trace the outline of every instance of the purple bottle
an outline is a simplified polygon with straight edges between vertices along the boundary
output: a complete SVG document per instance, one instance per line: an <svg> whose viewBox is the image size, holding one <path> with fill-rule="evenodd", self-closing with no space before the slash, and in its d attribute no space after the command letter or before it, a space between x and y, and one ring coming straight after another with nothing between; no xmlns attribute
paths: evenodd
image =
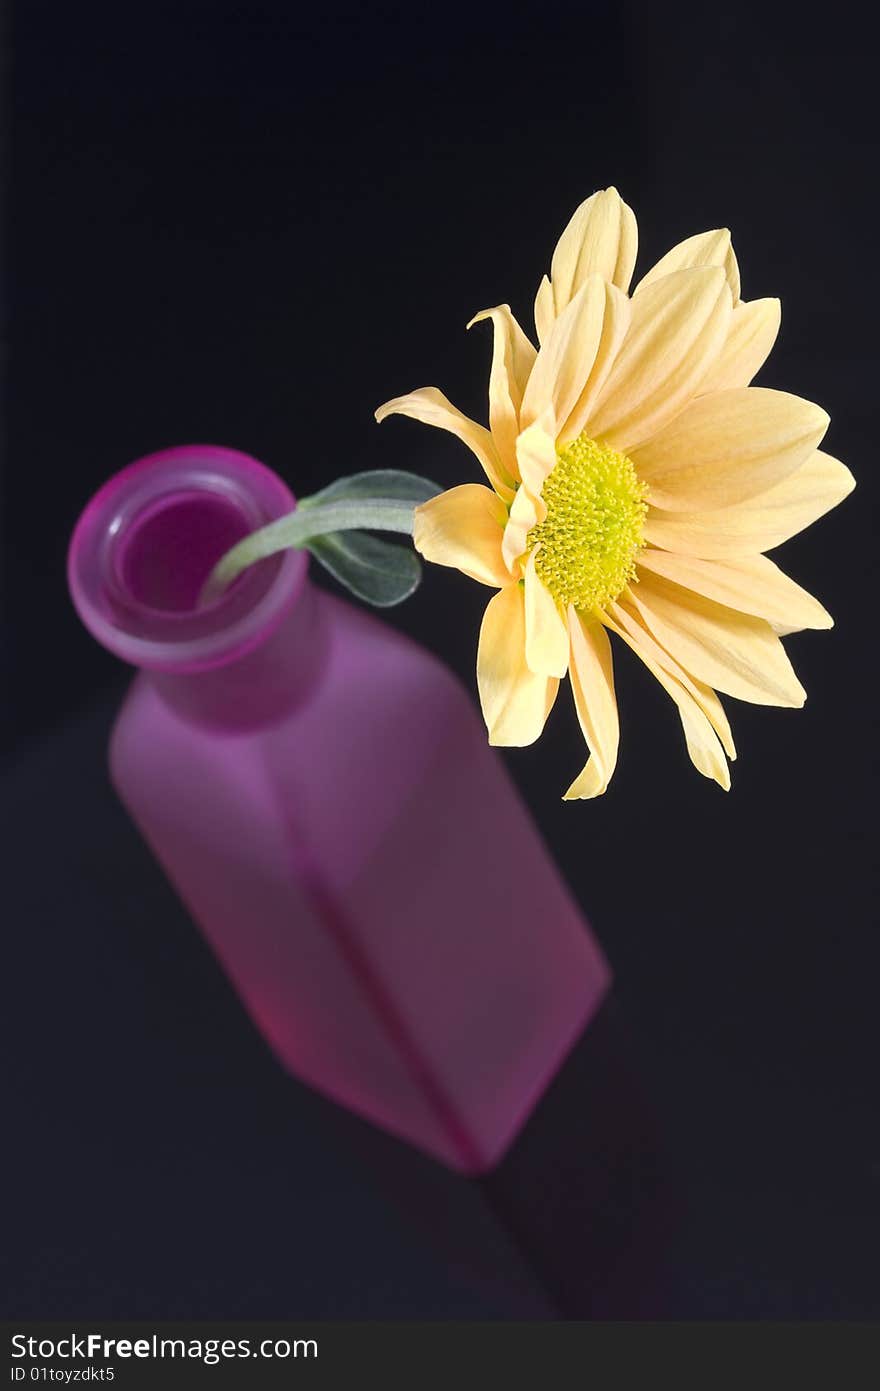
<svg viewBox="0 0 880 1391"><path fill-rule="evenodd" d="M223 964L254 1022L284 1065L306 1083L461 1172L485 1172L501 1157L608 990L610 970L486 736L472 700L439 660L367 613L310 584L306 553L289 551L254 565L215 603L197 610L196 598L215 561L240 537L294 508L294 498L279 477L247 455L207 445L152 454L114 476L89 503L75 529L69 556L70 591L81 619L98 641L138 669L110 740L110 770L117 792Z"/></svg>

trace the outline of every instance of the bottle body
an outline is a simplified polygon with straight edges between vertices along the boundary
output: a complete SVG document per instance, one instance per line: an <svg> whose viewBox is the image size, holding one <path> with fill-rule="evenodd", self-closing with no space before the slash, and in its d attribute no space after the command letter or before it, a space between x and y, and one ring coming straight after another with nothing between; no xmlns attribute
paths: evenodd
<svg viewBox="0 0 880 1391"><path fill-rule="evenodd" d="M493 749L470 698L438 660L365 612L312 586L304 573L268 639L227 662L203 664L203 670L145 669L136 677L111 737L111 774L118 793L219 958L252 1018L283 1064L305 1082L458 1170L481 1173L498 1161L598 1005L610 983L607 964Z"/></svg>

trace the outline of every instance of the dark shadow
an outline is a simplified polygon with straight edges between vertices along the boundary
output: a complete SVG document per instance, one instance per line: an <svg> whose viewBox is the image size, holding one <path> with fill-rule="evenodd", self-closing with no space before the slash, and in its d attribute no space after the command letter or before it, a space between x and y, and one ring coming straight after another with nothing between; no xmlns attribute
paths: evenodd
<svg viewBox="0 0 880 1391"><path fill-rule="evenodd" d="M625 1024L613 999L608 999L581 1038L507 1154L494 1171L478 1179L464 1178L353 1118L336 1111L331 1120L350 1152L353 1146L376 1182L462 1280L477 1287L511 1318L648 1319L664 1316L665 1252L683 1209L671 1177L660 1125L640 1081Z"/></svg>

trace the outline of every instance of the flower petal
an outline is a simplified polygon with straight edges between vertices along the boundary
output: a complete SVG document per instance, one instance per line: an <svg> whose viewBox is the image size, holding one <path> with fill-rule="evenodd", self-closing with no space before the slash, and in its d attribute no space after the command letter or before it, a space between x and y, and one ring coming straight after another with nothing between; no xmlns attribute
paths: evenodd
<svg viewBox="0 0 880 1391"><path fill-rule="evenodd" d="M516 494L512 505L502 539L502 557L511 575L519 579L521 572L520 560L526 549L527 536L533 527L546 516L546 508L541 499L535 499L525 485L521 485Z"/></svg>
<svg viewBox="0 0 880 1391"><path fill-rule="evenodd" d="M515 479L517 477L515 444L519 429L519 412L525 387L536 358L536 351L511 313L510 306L505 304L479 312L468 324L468 329L480 321L491 319L493 326L493 355L489 384L489 411L491 432L506 473Z"/></svg>
<svg viewBox="0 0 880 1391"><path fill-rule="evenodd" d="M499 458L497 449L491 434L486 428L471 420L451 404L438 388L426 387L387 402L374 413L379 424L391 414L400 414L451 432L464 442L477 457L495 491L507 501L513 500L514 480L508 475Z"/></svg>
<svg viewBox="0 0 880 1391"><path fill-rule="evenodd" d="M648 657L689 694L708 719L728 757L734 761L737 755L729 722L720 699L713 688L698 680L681 666L647 629L637 610L622 596L619 601L606 606L605 617L613 619L634 644L642 661Z"/></svg>
<svg viewBox="0 0 880 1391"><path fill-rule="evenodd" d="M680 585L724 605L764 619L778 632L780 627L790 632L806 629L825 629L833 626L832 618L817 600L793 581L768 558L760 555L724 561L711 560L677 555L647 547L638 554L637 562L640 569L646 568Z"/></svg>
<svg viewBox="0 0 880 1391"><path fill-rule="evenodd" d="M522 481L535 500L540 498L544 483L557 462L555 439L556 430L552 410L548 409L541 417L526 428L519 436L516 442L517 466Z"/></svg>
<svg viewBox="0 0 880 1391"><path fill-rule="evenodd" d="M829 416L820 407L788 393L762 388L744 388L704 395L692 400L670 424L629 454L641 479L649 485L649 503L667 511L689 511L725 508L768 490L798 468L812 454L828 428Z"/></svg>
<svg viewBox="0 0 880 1391"><path fill-rule="evenodd" d="M739 270L728 229L717 229L692 236L679 243L668 252L646 273L633 292L634 296L643 292L645 288L665 276L679 270L702 266L721 266L724 270L734 306L738 303L741 288Z"/></svg>
<svg viewBox="0 0 880 1391"><path fill-rule="evenodd" d="M612 604L604 617L608 625L636 654L676 703L684 732L689 755L694 765L703 775L713 779L725 790L730 789L730 772L720 742L709 720L688 690L647 652L642 642L636 640L615 620L613 613L617 606Z"/></svg>
<svg viewBox="0 0 880 1391"><path fill-rule="evenodd" d="M453 567L479 582L500 588L510 583L510 577L502 557L502 538L507 519L507 506L491 489L479 484L465 484L446 491L415 509L413 541L416 549L430 562Z"/></svg>
<svg viewBox="0 0 880 1391"><path fill-rule="evenodd" d="M477 678L481 704L489 735L490 744L504 746L525 746L535 741L542 731L558 690L559 680L536 675L528 668L525 658L525 607L523 586L512 583L494 596L487 607L481 627L477 659Z"/></svg>
<svg viewBox="0 0 880 1391"><path fill-rule="evenodd" d="M569 640L565 622L553 598L540 579L535 568L538 546L529 553L525 569L524 586L526 643L525 650L527 665L531 671L544 676L562 677L567 673L569 661Z"/></svg>
<svg viewBox="0 0 880 1391"><path fill-rule="evenodd" d="M651 437L677 415L698 391L725 340L731 314L731 295L722 269L715 267L698 267L665 276L633 299L631 327L609 373L588 424L590 434L624 453Z"/></svg>
<svg viewBox="0 0 880 1391"><path fill-rule="evenodd" d="M519 420L523 429L540 417L548 408L552 409L557 426L561 432L588 382L602 338L607 302L605 282L597 275L590 278L556 320L548 337L539 351L524 394Z"/></svg>
<svg viewBox="0 0 880 1391"><path fill-rule="evenodd" d="M570 676L578 719L591 755L582 771L565 793L564 800L593 798L605 792L616 765L619 741L619 719L614 687L612 654L609 641L602 625L594 620L582 617L569 605L568 626L571 645L571 661Z"/></svg>
<svg viewBox="0 0 880 1391"><path fill-rule="evenodd" d="M738 304L734 307L726 340L718 357L701 384L701 393L747 386L763 365L773 348L781 324L781 305L778 299L768 298Z"/></svg>
<svg viewBox="0 0 880 1391"><path fill-rule="evenodd" d="M772 549L811 524L841 502L855 486L855 480L845 465L821 451L816 451L798 470L765 492L731 507L703 512L673 513L650 509L644 527L645 539L654 545L675 553L711 559L731 559L749 556Z"/></svg>
<svg viewBox="0 0 880 1391"><path fill-rule="evenodd" d="M602 329L592 368L582 391L565 424L557 433L558 442L563 445L576 438L584 430L625 339L631 323L631 307L629 298L613 285L605 284L606 303Z"/></svg>
<svg viewBox="0 0 880 1391"><path fill-rule="evenodd" d="M549 336L555 320L555 313L553 292L549 277L545 275L540 282L535 301L534 313L536 332L539 344L543 345Z"/></svg>
<svg viewBox="0 0 880 1391"><path fill-rule="evenodd" d="M647 571L641 571L640 581L626 592L628 600L653 635L687 671L714 688L751 703L799 708L807 699L781 643L767 622L717 603Z"/></svg>
<svg viewBox="0 0 880 1391"><path fill-rule="evenodd" d="M637 225L632 209L623 201L614 187L594 193L577 208L561 236L554 252L551 265L551 278L555 315L561 313L592 274L597 274L623 291L628 291L637 252Z"/></svg>

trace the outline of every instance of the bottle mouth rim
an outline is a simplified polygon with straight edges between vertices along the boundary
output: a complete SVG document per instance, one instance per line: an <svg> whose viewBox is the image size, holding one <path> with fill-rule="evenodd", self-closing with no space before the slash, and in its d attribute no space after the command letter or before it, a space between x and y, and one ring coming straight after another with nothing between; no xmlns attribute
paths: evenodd
<svg viewBox="0 0 880 1391"><path fill-rule="evenodd" d="M167 605L140 591L132 581L130 561L133 541L149 536L149 528L178 509L204 507L224 514L237 528L228 543L296 508L295 496L278 476L253 457L218 445L186 445L153 453L135 461L109 479L90 500L75 526L68 553L68 579L73 603L83 623L98 641L130 664L155 670L192 673L235 661L269 637L298 597L307 578L308 558L303 551L286 551L254 564L221 595L201 607L191 603ZM203 573L203 581L226 546L222 544ZM183 552L180 563L192 565L192 557ZM160 578L166 555L158 558ZM144 540L145 554L150 555L150 540Z"/></svg>

